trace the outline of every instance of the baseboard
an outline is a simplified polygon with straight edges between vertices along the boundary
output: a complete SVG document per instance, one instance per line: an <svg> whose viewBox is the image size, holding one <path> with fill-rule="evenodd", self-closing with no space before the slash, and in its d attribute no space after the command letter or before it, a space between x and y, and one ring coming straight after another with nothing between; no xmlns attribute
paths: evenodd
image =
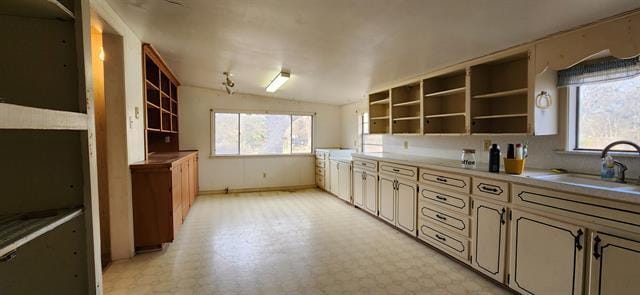
<svg viewBox="0 0 640 295"><path fill-rule="evenodd" d="M273 187L251 188L229 189L228 191L224 189L218 190L211 190L199 191L197 195L211 195L233 193L244 193L259 192L282 191L302 190L304 189L317 188L317 185L314 184L310 185L289 186Z"/></svg>

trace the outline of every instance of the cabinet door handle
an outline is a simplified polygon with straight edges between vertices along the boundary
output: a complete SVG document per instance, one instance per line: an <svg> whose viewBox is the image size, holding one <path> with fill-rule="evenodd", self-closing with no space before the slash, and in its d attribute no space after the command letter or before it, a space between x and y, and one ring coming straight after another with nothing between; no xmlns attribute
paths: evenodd
<svg viewBox="0 0 640 295"><path fill-rule="evenodd" d="M447 181L447 179L445 178L437 177L436 179L437 181L446 183Z"/></svg>
<svg viewBox="0 0 640 295"><path fill-rule="evenodd" d="M434 215L439 219L446 221L447 219L447 218L439 214Z"/></svg>
<svg viewBox="0 0 640 295"><path fill-rule="evenodd" d="M398 173L399 172L401 171L398 169L394 169L396 168L392 169L393 171Z"/></svg>
<svg viewBox="0 0 640 295"><path fill-rule="evenodd" d="M436 198L442 201L447 201L447 198L445 197L439 196L441 195L436 195Z"/></svg>
<svg viewBox="0 0 640 295"><path fill-rule="evenodd" d="M506 209L504 208L502 208L500 215L500 222L501 224L505 224L506 221L505 220Z"/></svg>
<svg viewBox="0 0 640 295"><path fill-rule="evenodd" d="M446 238L443 237L437 234L435 235L436 237L437 238L442 241L446 241Z"/></svg>
<svg viewBox="0 0 640 295"><path fill-rule="evenodd" d="M577 235L575 237L575 245L576 249L581 250L582 250L583 247L580 242L580 239L583 234L583 232L580 228L577 232Z"/></svg>
<svg viewBox="0 0 640 295"><path fill-rule="evenodd" d="M594 238L593 255L595 259L599 259L601 257L601 253L599 251L599 245L601 241L601 240L598 235Z"/></svg>

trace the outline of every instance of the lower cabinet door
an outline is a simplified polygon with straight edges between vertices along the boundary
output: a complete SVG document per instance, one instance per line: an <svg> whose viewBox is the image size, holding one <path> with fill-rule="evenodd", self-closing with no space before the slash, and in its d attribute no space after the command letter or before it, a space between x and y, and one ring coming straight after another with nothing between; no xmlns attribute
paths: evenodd
<svg viewBox="0 0 640 295"><path fill-rule="evenodd" d="M505 206L493 204L475 199L473 211L474 227L472 231L473 251L473 256L472 263L473 267L486 275L500 282L504 282L505 278L506 228L507 211Z"/></svg>
<svg viewBox="0 0 640 295"><path fill-rule="evenodd" d="M330 161L330 192L334 194L334 195L338 195L339 191L339 163L335 161Z"/></svg>
<svg viewBox="0 0 640 295"><path fill-rule="evenodd" d="M364 192L364 205L366 210L371 213L375 215L377 214L378 207L378 203L377 176L372 174L365 173Z"/></svg>
<svg viewBox="0 0 640 295"><path fill-rule="evenodd" d="M345 164L339 163L339 191L338 196L342 199L348 202L351 202L351 173L350 166Z"/></svg>
<svg viewBox="0 0 640 295"><path fill-rule="evenodd" d="M389 178L380 176L379 182L379 217L388 222L395 225L396 221L395 210L395 198L394 179Z"/></svg>
<svg viewBox="0 0 640 295"><path fill-rule="evenodd" d="M585 239L585 228L567 223L557 221L532 214L513 210L511 220L510 259L510 273L509 286L518 292L524 294L582 294Z"/></svg>
<svg viewBox="0 0 640 295"><path fill-rule="evenodd" d="M415 236L417 234L416 230L417 206L417 186L416 184L399 180L397 192L397 226L401 229Z"/></svg>
<svg viewBox="0 0 640 295"><path fill-rule="evenodd" d="M353 178L353 197L354 205L361 208L364 208L365 184L365 180L364 177L366 174L362 171L354 170L352 180Z"/></svg>
<svg viewBox="0 0 640 295"><path fill-rule="evenodd" d="M591 269L590 273L589 294L614 294L618 295L637 294L640 292L640 280L637 279L640 272L640 241L631 240L602 233L595 232L591 234L592 251L590 258L590 265Z"/></svg>

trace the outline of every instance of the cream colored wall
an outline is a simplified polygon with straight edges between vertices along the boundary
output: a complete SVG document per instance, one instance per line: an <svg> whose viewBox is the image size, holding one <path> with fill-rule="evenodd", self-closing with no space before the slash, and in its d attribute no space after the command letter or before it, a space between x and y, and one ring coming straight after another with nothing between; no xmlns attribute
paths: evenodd
<svg viewBox="0 0 640 295"><path fill-rule="evenodd" d="M126 159L127 165L144 159L144 132L143 109L141 41L131 30L105 0L91 0L92 17L97 16L109 25L118 35L122 36L124 81L124 104L120 104L126 109L122 113L126 114L125 122L126 134L126 142L112 144L126 145ZM113 172L121 176L110 181L110 187L119 187L120 189L110 195L111 244L112 260L131 258L134 254L132 204L131 206L131 179L129 169L122 162L118 171ZM139 118L135 119L135 111L136 107L140 112ZM106 52L107 58L110 52Z"/></svg>
<svg viewBox="0 0 640 295"><path fill-rule="evenodd" d="M361 143L361 138L358 131L359 119L363 112L367 112L368 108L367 101L358 102L349 104L341 106L341 119L343 123L343 127L341 131L341 146L345 148L354 148L359 150Z"/></svg>
<svg viewBox="0 0 640 295"><path fill-rule="evenodd" d="M314 156L270 156L248 157L210 157L211 146L210 109L286 112L315 112L314 127L314 147L335 147L340 146L341 137L341 108L337 106L280 99L262 96L239 94L229 95L221 91L195 87L181 86L179 90L179 105L180 149L194 149L199 151L199 191L221 190L226 188L235 189L261 188L312 185L315 183Z"/></svg>

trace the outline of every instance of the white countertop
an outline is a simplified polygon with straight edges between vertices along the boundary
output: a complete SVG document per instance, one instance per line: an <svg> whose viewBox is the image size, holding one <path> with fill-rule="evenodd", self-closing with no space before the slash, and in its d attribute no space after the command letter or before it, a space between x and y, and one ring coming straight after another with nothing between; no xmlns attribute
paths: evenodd
<svg viewBox="0 0 640 295"><path fill-rule="evenodd" d="M533 178L531 177L536 176L554 174L548 170L527 168L523 174L519 175L506 174L503 170L499 173L494 173L488 172L488 163L479 163L475 169L464 169L460 167L460 161L454 160L411 155L388 153L353 153L352 157L369 159L425 168L443 171L463 174L529 185L577 194L597 197L636 204L640 204L640 193L619 191L611 189L577 185L546 180Z"/></svg>

